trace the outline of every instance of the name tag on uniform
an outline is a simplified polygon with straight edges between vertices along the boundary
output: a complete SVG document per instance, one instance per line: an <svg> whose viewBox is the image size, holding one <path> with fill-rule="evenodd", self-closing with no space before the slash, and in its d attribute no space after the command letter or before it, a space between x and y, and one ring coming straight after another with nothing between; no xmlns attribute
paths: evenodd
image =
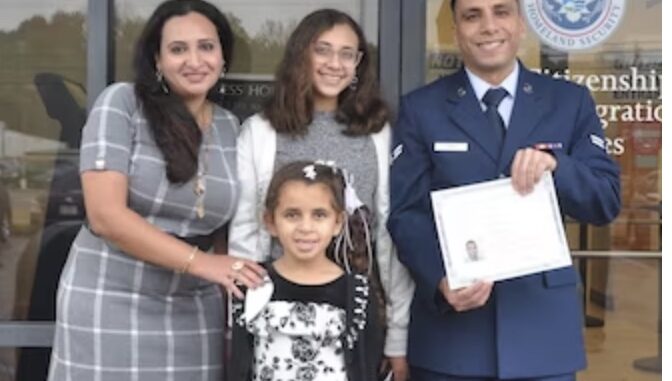
<svg viewBox="0 0 672 381"><path fill-rule="evenodd" d="M434 142L434 152L464 152L468 151L468 142Z"/></svg>

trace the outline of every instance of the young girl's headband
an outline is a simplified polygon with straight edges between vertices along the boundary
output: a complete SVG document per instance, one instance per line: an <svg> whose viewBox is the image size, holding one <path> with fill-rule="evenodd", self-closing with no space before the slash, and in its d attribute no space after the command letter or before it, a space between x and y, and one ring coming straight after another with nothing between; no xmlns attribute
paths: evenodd
<svg viewBox="0 0 672 381"><path fill-rule="evenodd" d="M345 169L337 167L334 161L315 160L314 164L309 164L303 168L304 176L309 179L314 181L317 175L315 165L320 165L330 167L335 175L340 171L340 172L343 177L345 186L344 193L344 198L345 208L348 214L351 215L358 209L364 205L357 195L353 185L354 181L354 177L347 173Z"/></svg>

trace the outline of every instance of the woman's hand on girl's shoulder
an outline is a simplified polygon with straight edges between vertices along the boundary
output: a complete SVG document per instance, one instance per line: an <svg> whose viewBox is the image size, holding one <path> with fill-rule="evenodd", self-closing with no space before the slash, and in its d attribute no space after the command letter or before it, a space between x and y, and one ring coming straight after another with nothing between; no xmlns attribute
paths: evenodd
<svg viewBox="0 0 672 381"><path fill-rule="evenodd" d="M228 291L241 300L244 296L238 286L243 285L250 289L255 288L262 284L263 280L267 273L265 269L257 263L249 260L228 255L218 255L206 253L202 253L194 259L194 263L190 272L194 275L221 285L225 287Z"/></svg>

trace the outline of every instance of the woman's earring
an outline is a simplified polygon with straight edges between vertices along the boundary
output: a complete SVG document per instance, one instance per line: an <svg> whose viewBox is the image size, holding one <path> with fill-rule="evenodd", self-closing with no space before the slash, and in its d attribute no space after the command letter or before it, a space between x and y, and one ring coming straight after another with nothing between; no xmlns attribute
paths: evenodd
<svg viewBox="0 0 672 381"><path fill-rule="evenodd" d="M162 90L166 95L167 93L168 95L169 91L164 80L164 78L163 73L159 70L157 68L156 75L156 79L160 86Z"/></svg>
<svg viewBox="0 0 672 381"><path fill-rule="evenodd" d="M222 69L222 70L219 77L220 83L219 93L222 95L226 94L225 93L225 87L224 82L226 70L226 69L225 65Z"/></svg>
<svg viewBox="0 0 672 381"><path fill-rule="evenodd" d="M357 89L357 85L359 81L358 78L359 77L355 74L352 79L351 84L350 82L349 88L353 91L355 91Z"/></svg>

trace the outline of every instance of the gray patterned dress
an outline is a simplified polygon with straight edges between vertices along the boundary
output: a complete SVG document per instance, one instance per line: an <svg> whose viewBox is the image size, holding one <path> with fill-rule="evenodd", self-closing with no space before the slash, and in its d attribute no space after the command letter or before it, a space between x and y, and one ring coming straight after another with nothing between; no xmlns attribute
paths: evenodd
<svg viewBox="0 0 672 381"><path fill-rule="evenodd" d="M138 260L83 227L74 242L61 277L57 298L56 330L49 379L53 381L194 380L221 381L223 377L224 312L222 295L218 286L196 278ZM196 197L193 191L193 180L181 186L171 185L166 178L164 162L141 111L137 107L133 86L127 83L111 85L99 97L84 128L81 149L81 171L96 170L118 171L128 176L128 200L130 208L163 231L183 237L209 234L232 218L238 196L235 156L235 142L239 121L230 113L216 106L211 127L204 135L200 158L207 160L205 215L201 220L196 216Z"/></svg>

